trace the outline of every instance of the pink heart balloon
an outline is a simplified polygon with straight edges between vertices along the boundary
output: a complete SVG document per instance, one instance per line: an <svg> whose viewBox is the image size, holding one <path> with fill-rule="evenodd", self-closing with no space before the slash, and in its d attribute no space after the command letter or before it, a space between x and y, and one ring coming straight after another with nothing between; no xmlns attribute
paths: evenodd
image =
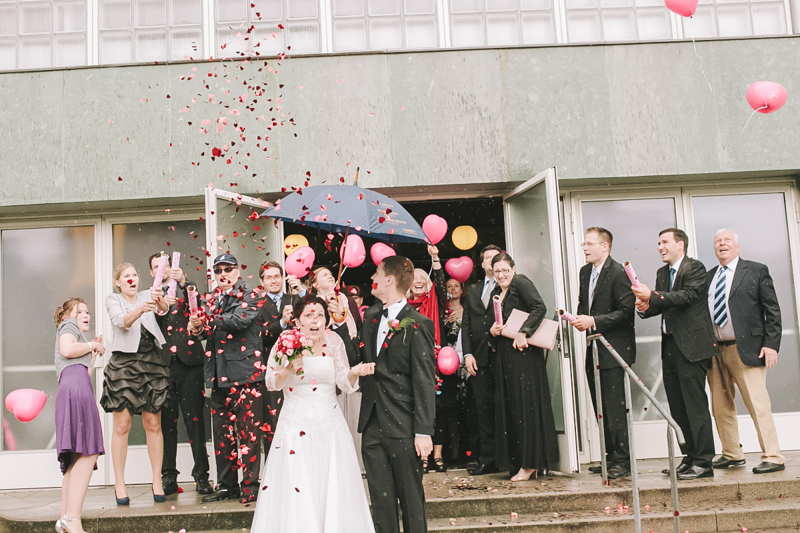
<svg viewBox="0 0 800 533"><path fill-rule="evenodd" d="M457 281L462 283L469 279L474 267L473 262L469 257L463 256L456 258L452 258L447 261L445 265L445 269L450 276Z"/></svg>
<svg viewBox="0 0 800 533"><path fill-rule="evenodd" d="M364 261L366 257L366 252L364 243L361 237L357 235L348 235L346 242L346 246L342 246L340 253L344 265L349 268L355 268L361 265Z"/></svg>
<svg viewBox="0 0 800 533"><path fill-rule="evenodd" d="M5 403L7 409L14 414L17 419L21 422L29 422L35 419L40 413L46 404L47 396L43 391L31 389L18 389L10 393L6 396Z"/></svg>
<svg viewBox="0 0 800 533"><path fill-rule="evenodd" d="M686 17L691 17L695 13L698 4L698 0L665 0L665 4L668 9L681 16Z"/></svg>
<svg viewBox="0 0 800 533"><path fill-rule="evenodd" d="M315 258L315 253L313 249L307 246L297 249L288 256L285 261L285 269L287 273L301 278L308 274L312 269Z"/></svg>
<svg viewBox="0 0 800 533"><path fill-rule="evenodd" d="M424 220L422 226L423 231L433 245L437 244L445 237L448 228L446 220L434 214L430 214Z"/></svg>
<svg viewBox="0 0 800 533"><path fill-rule="evenodd" d="M456 372L460 364L459 356L455 349L448 346L446 346L441 348L437 357L437 365L440 372L445 375L451 375Z"/></svg>
<svg viewBox="0 0 800 533"><path fill-rule="evenodd" d="M385 258L396 255L395 250L389 246L380 242L376 242L378 243L373 244L370 250L370 255L373 262L376 266L380 264Z"/></svg>
<svg viewBox="0 0 800 533"><path fill-rule="evenodd" d="M754 110L764 114L768 114L776 111L782 107L787 100L788 96L787 90L781 85L775 82L767 81L759 81L752 84L748 89L746 93L746 97L749 104Z"/></svg>

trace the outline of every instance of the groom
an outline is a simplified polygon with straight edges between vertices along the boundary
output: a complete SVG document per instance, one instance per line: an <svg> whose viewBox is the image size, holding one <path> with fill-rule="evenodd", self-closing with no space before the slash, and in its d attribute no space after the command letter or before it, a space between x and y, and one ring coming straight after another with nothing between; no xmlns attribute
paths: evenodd
<svg viewBox="0 0 800 533"><path fill-rule="evenodd" d="M402 510L404 533L423 533L427 531L421 461L431 453L435 410L435 362L433 322L419 313L407 303L405 295L414 278L414 264L406 257L392 256L383 260L372 277L373 285L372 293L384 306L376 305L366 311L361 332L360 362L375 362L375 374L361 378L362 401L358 429L363 435L362 450L369 490L376 533L399 533L398 499Z"/></svg>

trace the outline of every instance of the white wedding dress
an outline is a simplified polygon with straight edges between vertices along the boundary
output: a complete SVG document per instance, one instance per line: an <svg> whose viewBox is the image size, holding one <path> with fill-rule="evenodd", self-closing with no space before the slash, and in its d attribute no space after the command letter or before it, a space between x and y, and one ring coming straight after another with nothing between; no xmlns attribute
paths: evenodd
<svg viewBox="0 0 800 533"><path fill-rule="evenodd" d="M283 405L262 478L262 483L250 533L319 533L358 532L375 533L353 440L336 397L336 385L343 393L353 393L359 385L352 387L347 376L349 367L344 344L336 333L325 332L325 342L329 355L304 357L304 375L290 377L283 386L284 396ZM269 357L266 384L268 390L275 390L276 372L287 363L285 359L279 364L274 361L274 348Z"/></svg>

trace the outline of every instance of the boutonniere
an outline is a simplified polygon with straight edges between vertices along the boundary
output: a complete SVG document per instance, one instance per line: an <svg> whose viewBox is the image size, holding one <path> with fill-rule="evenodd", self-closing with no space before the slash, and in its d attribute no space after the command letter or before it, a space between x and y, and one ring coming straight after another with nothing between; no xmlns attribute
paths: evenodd
<svg viewBox="0 0 800 533"><path fill-rule="evenodd" d="M404 343L405 341L405 337L406 331L405 331L408 326L412 326L416 327L416 321L411 318L405 318L400 320L395 319L389 322L389 326L388 341L396 334L401 331L405 332L404 333Z"/></svg>

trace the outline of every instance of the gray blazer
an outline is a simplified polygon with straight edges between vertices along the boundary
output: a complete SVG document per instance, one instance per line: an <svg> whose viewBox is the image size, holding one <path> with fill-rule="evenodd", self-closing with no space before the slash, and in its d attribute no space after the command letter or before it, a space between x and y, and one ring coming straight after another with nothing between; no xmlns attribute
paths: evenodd
<svg viewBox="0 0 800 533"><path fill-rule="evenodd" d="M124 316L150 299L150 288L137 293L137 304L130 304L121 293L115 293L108 296L105 301L106 308L113 326L113 338L111 346L111 352L117 351L127 353L136 353L140 342L142 324L154 336L160 348L166 341L157 322L155 312L146 312L128 328L124 328Z"/></svg>

